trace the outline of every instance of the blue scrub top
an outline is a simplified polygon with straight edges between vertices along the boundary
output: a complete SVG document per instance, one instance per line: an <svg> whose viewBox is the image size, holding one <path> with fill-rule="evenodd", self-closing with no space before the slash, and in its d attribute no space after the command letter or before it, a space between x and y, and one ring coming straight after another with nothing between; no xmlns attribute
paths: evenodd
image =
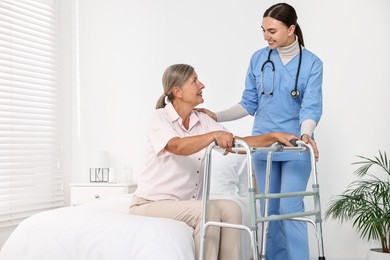
<svg viewBox="0 0 390 260"><path fill-rule="evenodd" d="M263 70L263 80L261 80L261 68L263 64L267 60L270 48L266 47L257 51L252 55L247 73L244 92L240 103L250 114L255 116L252 133L254 135L258 135L270 132L284 132L294 134L300 136L300 124L307 119L312 119L318 124L322 114L322 89L323 63L318 57L306 49L302 49L302 59L298 82L299 97L295 99L291 97L291 92L294 88L299 60L299 54L297 55L285 65L283 64L277 49L273 49L270 59L275 65L274 78L273 95L261 94L262 91L269 93L272 88L272 70L269 61L265 66ZM273 160L279 161L288 160L310 160L308 153L284 152L282 153L273 153ZM263 154L258 156L265 160L267 155Z"/></svg>

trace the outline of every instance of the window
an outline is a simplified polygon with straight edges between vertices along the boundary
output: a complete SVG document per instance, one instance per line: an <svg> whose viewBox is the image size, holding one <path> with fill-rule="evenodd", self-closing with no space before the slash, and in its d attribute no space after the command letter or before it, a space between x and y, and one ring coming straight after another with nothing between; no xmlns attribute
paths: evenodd
<svg viewBox="0 0 390 260"><path fill-rule="evenodd" d="M58 16L57 0L0 0L0 7L0 227L16 225L25 218L35 213L64 205L63 174L61 164L62 152L61 127L62 121L61 106L61 92L59 84Z"/></svg>

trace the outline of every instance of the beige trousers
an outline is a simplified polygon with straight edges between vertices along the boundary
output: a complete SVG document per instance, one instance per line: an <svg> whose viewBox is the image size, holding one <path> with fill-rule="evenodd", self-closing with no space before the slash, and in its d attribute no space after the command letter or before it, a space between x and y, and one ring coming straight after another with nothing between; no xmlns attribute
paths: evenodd
<svg viewBox="0 0 390 260"><path fill-rule="evenodd" d="M195 259L199 258L199 250L201 222L201 216L202 202L199 200L177 201L169 200L155 201L151 201L135 196L134 195L132 204L129 210L130 214L147 216L168 218L178 220L184 222L194 229L193 237L195 246ZM205 254L203 259L207 260L239 260L240 250L240 229L222 228L214 226L207 227L206 240L204 250ZM241 224L241 210L238 204L233 201L220 199L222 200L211 200L208 202L207 221L215 221L236 224Z"/></svg>

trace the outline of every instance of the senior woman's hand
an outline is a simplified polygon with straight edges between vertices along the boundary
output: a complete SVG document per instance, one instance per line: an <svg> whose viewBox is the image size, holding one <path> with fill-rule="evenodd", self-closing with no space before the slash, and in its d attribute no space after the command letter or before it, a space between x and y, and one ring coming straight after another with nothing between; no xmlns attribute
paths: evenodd
<svg viewBox="0 0 390 260"><path fill-rule="evenodd" d="M217 131L214 136L214 141L216 141L217 145L224 149L228 149L232 147L233 145L234 137L232 133L224 131Z"/></svg>

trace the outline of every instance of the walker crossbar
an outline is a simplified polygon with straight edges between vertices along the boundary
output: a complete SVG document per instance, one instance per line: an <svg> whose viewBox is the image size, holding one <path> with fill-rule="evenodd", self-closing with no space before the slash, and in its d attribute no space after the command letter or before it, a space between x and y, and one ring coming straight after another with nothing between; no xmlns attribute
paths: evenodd
<svg viewBox="0 0 390 260"><path fill-rule="evenodd" d="M219 222L212 221L208 221L205 225L204 227L205 229L209 227L210 226L215 226L224 227L240 229L245 230L249 232L251 232L250 228L246 226L242 225L234 224Z"/></svg>
<svg viewBox="0 0 390 260"><path fill-rule="evenodd" d="M309 191L307 192L298 192L280 193L281 194L277 193L261 194L254 195L256 199L275 198L285 198L289 197L306 196L312 196L317 194L317 192L315 191Z"/></svg>
<svg viewBox="0 0 390 260"><path fill-rule="evenodd" d="M272 215L265 217L259 217L257 218L257 222L263 222L268 221L281 220L298 218L307 216L311 216L316 215L320 213L319 211L306 211L304 212L300 212L287 214L279 215ZM307 221L306 219L302 221Z"/></svg>
<svg viewBox="0 0 390 260"><path fill-rule="evenodd" d="M204 245L206 237L206 231L209 226L216 226L228 228L235 228L247 231L250 236L254 260L265 259L265 247L269 221L281 220L302 221L311 223L316 228L316 234L319 258L321 260L325 260L321 222L322 224L319 189L314 151L312 146L301 141L297 140L297 146L291 147L286 147L279 143L273 145L268 147L249 147L244 140L236 139L232 151L234 152L247 153L246 159L248 174L248 191L250 214L250 227L234 224L210 221L206 221L208 200L209 200L211 159L212 150L218 145L211 143L206 149L204 165L203 193L202 206L202 227L200 233L200 237L199 260L204 260ZM285 193L270 193L269 189L272 160L272 152L303 152L307 150L310 154L313 179L312 191L293 192ZM299 196L313 196L315 210L279 215L268 215L268 199L295 197ZM253 170L252 157L252 152L267 152L266 182L265 187L265 192L260 194L256 194L255 184L255 175ZM262 238L259 253L258 232L258 224L262 223ZM257 200L264 200L263 211L257 208ZM304 218L310 216L315 216L315 221L310 218Z"/></svg>

